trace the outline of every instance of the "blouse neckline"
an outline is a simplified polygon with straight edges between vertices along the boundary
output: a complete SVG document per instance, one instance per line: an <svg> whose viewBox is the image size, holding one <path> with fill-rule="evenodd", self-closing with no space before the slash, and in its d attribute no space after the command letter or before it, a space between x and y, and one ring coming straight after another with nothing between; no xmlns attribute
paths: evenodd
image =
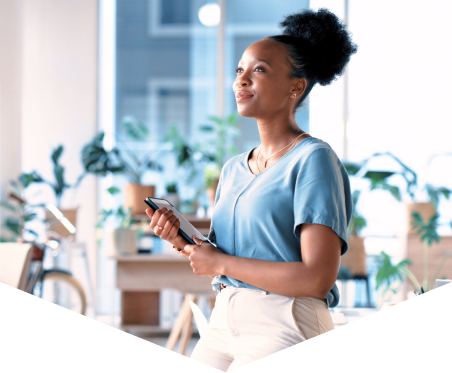
<svg viewBox="0 0 452 373"><path fill-rule="evenodd" d="M263 174L275 166L278 162L289 154L295 149L302 143L311 138L316 138L312 136L303 139L293 147L290 151L285 154L280 158L271 166L267 168L263 171L257 174L254 174L251 169L249 165L249 157L252 151L254 151L257 147L254 148L250 150L247 154L245 158L245 161L246 167L249 173L255 177L257 177Z"/></svg>

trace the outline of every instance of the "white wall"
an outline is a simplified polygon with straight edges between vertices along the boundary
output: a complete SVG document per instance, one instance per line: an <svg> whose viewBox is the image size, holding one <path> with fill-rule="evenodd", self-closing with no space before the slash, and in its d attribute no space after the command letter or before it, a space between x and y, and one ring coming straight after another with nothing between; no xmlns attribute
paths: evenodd
<svg viewBox="0 0 452 373"><path fill-rule="evenodd" d="M8 190L8 183L10 179L15 179L20 172L21 158L21 81L22 64L21 62L22 30L22 1L0 0L0 198L2 198ZM3 221L5 210L0 208L0 221Z"/></svg>
<svg viewBox="0 0 452 373"><path fill-rule="evenodd" d="M452 150L452 114L450 109L452 100L452 24L450 20L452 13L452 2L444 0L419 1L405 0L401 1L379 0L360 1L349 0L349 28L358 47L358 53L352 56L348 69L349 75L349 120L347 124L348 154L350 160L359 161L376 152L390 151L418 173L420 185L424 185L427 179L427 162L433 154ZM341 140L342 116L342 81L338 80L328 87L314 87L311 98L311 133L329 143L342 157ZM403 204L396 203L388 193L378 191L364 196L358 206L368 219L368 227L362 234L389 235L399 234L404 228L405 211ZM428 181L452 188L452 173L446 171L452 169L452 157L437 160L428 177ZM311 0L311 8L326 7L343 17L343 1ZM452 202L441 204L439 211L445 221L452 220ZM445 227L440 230L444 234L450 234L450 229ZM420 200L427 197L419 194Z"/></svg>
<svg viewBox="0 0 452 373"><path fill-rule="evenodd" d="M82 147L97 133L98 39L98 0L63 1L59 0L0 0L0 198L4 197L9 179L15 179L22 172L28 172L35 169L47 179L53 181L52 167L50 157L52 149L61 144L66 148L60 162L66 167L66 180L72 184L82 172L80 154ZM94 227L97 209L97 181L90 175L82 183L75 198L70 192L63 198L62 207L69 208L79 206L78 227L78 240L87 243L92 277L94 283L96 278L97 259ZM75 274L86 288L85 274L79 262L75 261ZM37 201L53 196L49 189L47 195L36 196Z"/></svg>

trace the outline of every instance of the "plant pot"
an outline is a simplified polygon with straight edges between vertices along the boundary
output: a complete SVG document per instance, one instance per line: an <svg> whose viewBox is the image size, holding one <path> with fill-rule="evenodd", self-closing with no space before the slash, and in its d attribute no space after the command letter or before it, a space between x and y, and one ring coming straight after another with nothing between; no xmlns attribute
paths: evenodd
<svg viewBox="0 0 452 373"><path fill-rule="evenodd" d="M62 237L68 237L71 233L66 229L62 223L58 221L52 224L53 221L56 221L56 217L48 210L46 210L45 220L51 224L48 230L56 233ZM76 223L78 207L73 209L60 209L61 213L65 216L74 227L77 227Z"/></svg>
<svg viewBox="0 0 452 373"><path fill-rule="evenodd" d="M144 214L147 207L144 201L147 197L155 197L155 186L147 186L139 184L128 183L125 187L125 209L132 208L132 214Z"/></svg>
<svg viewBox="0 0 452 373"><path fill-rule="evenodd" d="M170 193L162 197L162 198L167 200L169 202L177 209L179 209L180 199L179 195L176 193Z"/></svg>
<svg viewBox="0 0 452 373"><path fill-rule="evenodd" d="M112 256L118 254L136 254L138 251L138 238L137 231L132 229L115 229L109 226L106 230L106 238L105 243L107 248L106 250L108 256Z"/></svg>
<svg viewBox="0 0 452 373"><path fill-rule="evenodd" d="M219 178L218 178L213 182L212 186L207 189L206 192L209 202L210 207L213 207L215 203L215 200L216 192L219 182Z"/></svg>
<svg viewBox="0 0 452 373"><path fill-rule="evenodd" d="M411 214L414 212L418 212L422 217L424 224L427 223L430 218L437 213L437 212L430 202L423 203L411 203L407 204L407 235L415 235L417 231L411 228L411 221L412 219Z"/></svg>
<svg viewBox="0 0 452 373"><path fill-rule="evenodd" d="M348 239L348 243L349 247L347 252L341 257L341 267L347 268L353 275L367 275L366 256L364 244L364 238L351 235Z"/></svg>

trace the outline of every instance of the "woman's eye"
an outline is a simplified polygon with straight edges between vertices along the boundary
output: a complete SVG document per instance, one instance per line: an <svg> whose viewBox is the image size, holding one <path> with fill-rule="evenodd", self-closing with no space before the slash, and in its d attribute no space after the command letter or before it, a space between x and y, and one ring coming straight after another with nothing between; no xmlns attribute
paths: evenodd
<svg viewBox="0 0 452 373"><path fill-rule="evenodd" d="M242 72L242 68L237 68L236 71L236 73Z"/></svg>
<svg viewBox="0 0 452 373"><path fill-rule="evenodd" d="M262 72L264 72L264 69L261 67L256 67L255 70L257 71L258 70Z"/></svg>

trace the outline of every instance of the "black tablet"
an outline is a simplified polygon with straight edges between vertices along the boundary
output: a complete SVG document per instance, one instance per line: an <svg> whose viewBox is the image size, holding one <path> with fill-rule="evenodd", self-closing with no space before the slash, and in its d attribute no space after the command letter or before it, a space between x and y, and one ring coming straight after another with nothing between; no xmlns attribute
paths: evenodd
<svg viewBox="0 0 452 373"><path fill-rule="evenodd" d="M155 211L159 209L164 207L170 210L172 210L174 215L179 219L181 224L180 226L179 233L189 244L194 245L196 244L191 237L194 235L199 239L205 241L206 239L180 212L168 201L164 199L149 197L144 200L147 205Z"/></svg>

